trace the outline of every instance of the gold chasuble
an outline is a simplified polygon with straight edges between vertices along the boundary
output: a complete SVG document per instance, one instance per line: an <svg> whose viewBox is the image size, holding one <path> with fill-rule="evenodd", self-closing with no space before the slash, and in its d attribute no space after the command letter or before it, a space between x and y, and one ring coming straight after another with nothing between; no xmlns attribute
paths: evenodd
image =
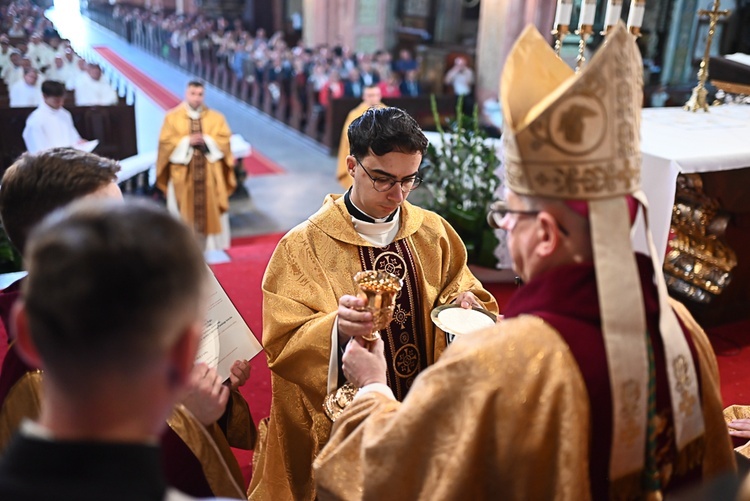
<svg viewBox="0 0 750 501"><path fill-rule="evenodd" d="M248 493L252 500L312 500L316 497L312 463L330 435L331 422L323 411L324 399L329 390L329 363L332 347L332 336L340 296L356 293L352 275L366 267L385 269L403 277L408 272L392 323L382 334L388 347L389 381L397 395L403 396L423 368L433 364L445 348L445 335L432 324L429 313L434 307L452 302L461 291L472 291L488 310L497 312L497 303L467 268L465 247L456 233L441 217L404 201L400 210L400 227L393 243L384 248L377 248L363 239L355 230L342 195L329 195L319 211L287 234L279 243L270 261L263 280L263 342L272 374L273 397L267 433Z"/></svg>
<svg viewBox="0 0 750 501"><path fill-rule="evenodd" d="M200 112L200 119L194 120L190 117L185 102L166 113L160 135L157 162L157 187L166 193L169 181L173 183L175 194L182 219L202 236L221 233L220 215L229 210L228 196L235 190L237 183L234 171L234 160L230 146L231 132L223 115L215 111L204 107ZM219 151L223 154L223 158L212 162L206 157L206 153L198 148L192 149L192 158L184 164L176 163L170 159L178 145L193 132L199 132L212 139Z"/></svg>
<svg viewBox="0 0 750 501"><path fill-rule="evenodd" d="M336 421L332 438L315 463L319 500L385 499L389 501L487 499L518 500L570 500L607 499L602 496L592 496L589 462L603 459L590 455L592 414L609 412L604 408L592 408L584 379L575 357L561 335L546 322L533 315L521 315L483 332L459 338L441 358L439 366L429 367L416 381L404 404L374 392L358 397ZM732 470L734 460L722 416L718 380L718 367L706 335L680 304L673 303L693 340L700 367L702 407L706 416L706 441L711 441L699 466L704 479Z"/></svg>

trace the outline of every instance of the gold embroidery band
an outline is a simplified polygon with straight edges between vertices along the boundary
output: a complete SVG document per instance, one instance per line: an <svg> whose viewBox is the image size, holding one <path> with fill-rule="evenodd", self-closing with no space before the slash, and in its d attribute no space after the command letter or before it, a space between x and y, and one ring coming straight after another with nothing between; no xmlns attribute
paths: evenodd
<svg viewBox="0 0 750 501"><path fill-rule="evenodd" d="M204 153L198 148L193 147L193 157L190 164L193 172L193 219L194 229L198 234L202 236L206 235L207 223L206 178L206 161ZM197 133L202 133L201 123L200 119L191 119L191 125L190 129L191 135Z"/></svg>
<svg viewBox="0 0 750 501"><path fill-rule="evenodd" d="M617 452L610 457L610 478L617 479L641 470L643 466L645 455L648 376L648 361L645 335L646 331L645 310L638 269L630 240L629 215L626 199L620 197L589 202L591 229L598 296L600 306L603 337L608 361L613 407L613 437L612 450Z"/></svg>
<svg viewBox="0 0 750 501"><path fill-rule="evenodd" d="M675 438L678 451L682 451L694 440L703 435L705 427L700 400L696 368L687 342L674 312L667 302L668 294L665 279L661 270L662 262L660 257L664 254L657 252L648 224L648 204L645 194L639 190L632 195L642 204L647 240L655 272L655 280L659 294L660 318L660 330L665 350L665 355L675 427Z"/></svg>
<svg viewBox="0 0 750 501"><path fill-rule="evenodd" d="M383 248L367 247L360 247L360 259L363 269L382 270L401 278L404 284L396 299L393 320L386 329L380 331L385 347L386 357L389 362L387 369L387 382L399 401L403 400L417 375L427 366L427 362L422 311L423 307L417 281L416 267L410 250L405 240L398 240Z"/></svg>

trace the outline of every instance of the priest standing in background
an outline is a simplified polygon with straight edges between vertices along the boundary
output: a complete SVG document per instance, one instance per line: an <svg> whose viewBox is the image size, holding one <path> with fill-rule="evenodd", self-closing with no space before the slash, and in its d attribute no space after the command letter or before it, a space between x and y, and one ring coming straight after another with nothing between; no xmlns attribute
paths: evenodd
<svg viewBox="0 0 750 501"><path fill-rule="evenodd" d="M168 207L179 214L193 229L205 250L226 249L230 246L229 220L228 216L229 196L236 188L237 182L233 169L234 161L230 146L231 132L224 116L220 113L204 106L204 84L198 81L190 81L186 90L185 101L166 113L160 135L157 163L157 187L167 195Z"/></svg>
<svg viewBox="0 0 750 501"><path fill-rule="evenodd" d="M526 283L511 297L498 326L463 337L449 347L437 363L419 375L405 401L398 403L385 383L386 364L381 343L349 343L343 358L343 372L360 391L335 422L330 440L314 463L319 499L509 499L661 499L666 494L735 470L735 461L723 417L716 359L706 335L681 304L669 301L661 269L662 256L651 243L651 258L633 252L629 231L639 203L647 204L640 187L640 113L642 98L642 62L633 37L620 22L587 67L576 74L556 56L545 38L532 27L527 28L509 54L501 80L501 99L507 123L504 131L506 186L505 201L494 204L487 219L506 232L515 270Z"/></svg>

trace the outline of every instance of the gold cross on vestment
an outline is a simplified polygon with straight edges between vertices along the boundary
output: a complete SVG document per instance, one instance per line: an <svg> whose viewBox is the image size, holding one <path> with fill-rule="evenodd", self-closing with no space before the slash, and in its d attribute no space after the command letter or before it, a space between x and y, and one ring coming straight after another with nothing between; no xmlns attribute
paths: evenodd
<svg viewBox="0 0 750 501"><path fill-rule="evenodd" d="M719 10L720 0L714 0L712 10L706 10L702 9L698 11L698 16L708 16L709 20L709 27L704 55L701 61L698 73L698 84L693 90L691 97L684 106L685 110L696 112L698 110L709 111L708 105L706 101L707 91L705 88L705 84L708 78L708 67L710 55L710 50L718 19L723 16L727 16L730 12L729 10Z"/></svg>

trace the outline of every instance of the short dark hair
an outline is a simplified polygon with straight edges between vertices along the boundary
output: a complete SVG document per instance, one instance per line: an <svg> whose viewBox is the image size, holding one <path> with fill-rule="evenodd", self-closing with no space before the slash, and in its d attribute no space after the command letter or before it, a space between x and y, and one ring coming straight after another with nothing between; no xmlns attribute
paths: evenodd
<svg viewBox="0 0 750 501"><path fill-rule="evenodd" d="M120 167L115 161L71 148L55 148L35 154L24 153L7 169L0 184L0 216L7 234L13 244L23 253L28 234L34 225L43 219L46 215L78 198L88 195L116 181Z"/></svg>
<svg viewBox="0 0 750 501"><path fill-rule="evenodd" d="M380 156L395 151L409 154L416 153L424 154L428 145L428 141L416 121L407 113L399 108L391 107L371 108L350 124L347 133L350 145L350 154L361 160L371 153Z"/></svg>
<svg viewBox="0 0 750 501"><path fill-rule="evenodd" d="M190 80L187 85L187 87L197 87L204 88L205 86L203 82L199 80Z"/></svg>
<svg viewBox="0 0 750 501"><path fill-rule="evenodd" d="M204 290L207 272L202 253L192 232L181 222L155 203L142 200L120 201L109 199L87 199L75 202L45 218L31 233L25 255L29 273L22 286L21 296L25 304L31 336L48 372L56 381L72 389L103 370L122 372L135 371L157 359L178 340L179 335L203 313Z"/></svg>
<svg viewBox="0 0 750 501"><path fill-rule="evenodd" d="M47 80L42 83L41 90L43 95L49 97L63 97L65 94L65 85L63 82L52 80Z"/></svg>

